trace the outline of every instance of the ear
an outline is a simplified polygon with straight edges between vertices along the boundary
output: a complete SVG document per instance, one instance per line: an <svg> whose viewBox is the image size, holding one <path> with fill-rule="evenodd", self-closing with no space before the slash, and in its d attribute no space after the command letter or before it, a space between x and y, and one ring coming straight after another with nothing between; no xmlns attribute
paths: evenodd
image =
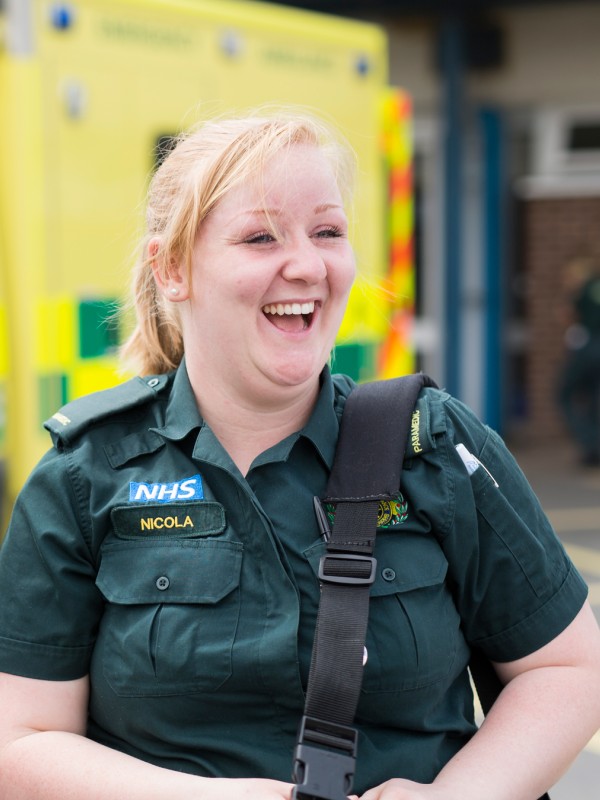
<svg viewBox="0 0 600 800"><path fill-rule="evenodd" d="M180 266L174 262L166 266L161 255L162 242L160 237L153 237L148 244L148 257L158 289L163 296L171 302L180 302L189 298L189 287L187 277L183 275Z"/></svg>

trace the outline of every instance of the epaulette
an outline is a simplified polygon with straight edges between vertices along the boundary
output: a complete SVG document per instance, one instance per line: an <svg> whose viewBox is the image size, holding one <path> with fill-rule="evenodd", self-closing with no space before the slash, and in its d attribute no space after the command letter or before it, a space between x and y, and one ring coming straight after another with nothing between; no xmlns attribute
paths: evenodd
<svg viewBox="0 0 600 800"><path fill-rule="evenodd" d="M147 403L154 399L158 393L167 386L172 375L164 374L162 375L133 378L117 386L87 395L69 402L44 423L44 427L50 432L54 443L69 444L94 423L115 414Z"/></svg>
<svg viewBox="0 0 600 800"><path fill-rule="evenodd" d="M405 454L405 458L412 458L432 450L436 447L436 437L446 432L446 420L442 408L443 398L446 396L444 392L437 389L426 389L421 392L412 414Z"/></svg>

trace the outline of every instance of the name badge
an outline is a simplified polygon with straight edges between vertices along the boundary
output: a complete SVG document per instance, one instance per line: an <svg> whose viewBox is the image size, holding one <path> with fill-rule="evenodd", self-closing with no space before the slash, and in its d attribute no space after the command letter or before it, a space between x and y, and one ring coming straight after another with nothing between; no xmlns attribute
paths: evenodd
<svg viewBox="0 0 600 800"><path fill-rule="evenodd" d="M120 538L129 539L160 537L172 537L183 538L218 535L224 531L226 524L224 507L220 503L204 501L205 502L188 503L150 504L115 507L110 513L116 535Z"/></svg>

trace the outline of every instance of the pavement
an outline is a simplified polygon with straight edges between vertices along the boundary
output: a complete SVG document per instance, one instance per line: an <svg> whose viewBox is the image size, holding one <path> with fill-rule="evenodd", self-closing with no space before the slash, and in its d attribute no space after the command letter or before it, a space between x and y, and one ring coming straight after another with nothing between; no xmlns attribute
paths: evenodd
<svg viewBox="0 0 600 800"><path fill-rule="evenodd" d="M509 440L508 445L531 483L556 531L563 542L571 558L588 583L590 591L589 598L600 625L600 468L586 468L579 466L575 451L569 441L557 440L539 447L528 443L520 445ZM600 800L600 734L599 730L566 774L550 793L551 800Z"/></svg>

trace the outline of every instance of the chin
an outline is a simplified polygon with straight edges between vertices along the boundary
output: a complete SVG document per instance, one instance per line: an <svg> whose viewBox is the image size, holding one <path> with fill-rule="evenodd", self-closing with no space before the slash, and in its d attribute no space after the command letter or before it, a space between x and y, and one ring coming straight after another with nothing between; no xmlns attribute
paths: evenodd
<svg viewBox="0 0 600 800"><path fill-rule="evenodd" d="M272 372L272 381L281 386L297 386L309 384L318 380L324 365L325 364L299 364L291 361Z"/></svg>

